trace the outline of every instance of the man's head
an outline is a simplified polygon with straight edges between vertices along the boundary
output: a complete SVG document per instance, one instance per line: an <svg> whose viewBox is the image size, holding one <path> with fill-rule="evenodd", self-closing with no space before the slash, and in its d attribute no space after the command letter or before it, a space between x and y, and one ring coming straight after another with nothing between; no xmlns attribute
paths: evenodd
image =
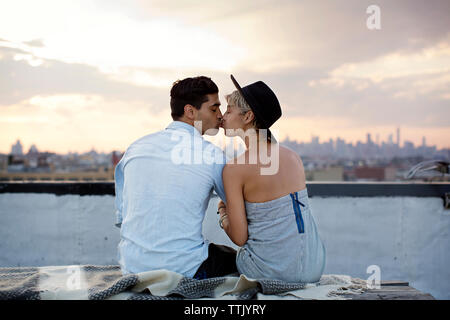
<svg viewBox="0 0 450 320"><path fill-rule="evenodd" d="M220 101L218 95L218 87L210 78L203 76L188 78L181 80L177 80L173 85L170 93L171 99L170 103L171 107L171 115L174 121L182 121L194 125L194 122L201 121L202 128L201 132L202 136L208 129L218 129L207 132L210 134L217 134L222 118L222 114L220 110Z"/></svg>

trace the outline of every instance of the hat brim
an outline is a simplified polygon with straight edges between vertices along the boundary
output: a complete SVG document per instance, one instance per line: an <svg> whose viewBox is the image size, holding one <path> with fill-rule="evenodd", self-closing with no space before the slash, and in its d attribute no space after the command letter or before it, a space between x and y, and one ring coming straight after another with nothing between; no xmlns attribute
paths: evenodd
<svg viewBox="0 0 450 320"><path fill-rule="evenodd" d="M238 82L237 81L234 77L235 76L231 75L230 76L233 83L240 93L242 93L242 89Z"/></svg>

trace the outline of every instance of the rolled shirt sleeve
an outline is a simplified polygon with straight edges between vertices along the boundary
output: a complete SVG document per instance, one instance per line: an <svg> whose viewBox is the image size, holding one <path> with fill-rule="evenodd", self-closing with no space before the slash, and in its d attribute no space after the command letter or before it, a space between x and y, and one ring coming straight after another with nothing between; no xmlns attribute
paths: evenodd
<svg viewBox="0 0 450 320"><path fill-rule="evenodd" d="M222 153L223 160L221 164L220 162L222 161L216 161L216 163L214 163L213 169L214 185L214 189L217 194L223 201L226 205L226 198L223 184L223 180L222 175L223 169L226 163L226 158L224 154Z"/></svg>
<svg viewBox="0 0 450 320"><path fill-rule="evenodd" d="M114 178L115 182L115 211L116 219L115 226L120 228L123 220L122 210L123 208L123 186L124 182L123 167L123 161L121 161L125 158L123 156L120 162L116 165L115 170Z"/></svg>

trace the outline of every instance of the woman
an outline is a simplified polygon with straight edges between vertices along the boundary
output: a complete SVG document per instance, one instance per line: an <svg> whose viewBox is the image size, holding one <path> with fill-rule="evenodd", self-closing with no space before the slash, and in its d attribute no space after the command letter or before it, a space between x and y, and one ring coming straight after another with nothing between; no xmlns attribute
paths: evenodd
<svg viewBox="0 0 450 320"><path fill-rule="evenodd" d="M309 203L302 160L295 152L278 144L272 136L269 128L281 115L281 109L277 97L267 85L260 81L241 88L232 75L230 76L237 90L226 97L228 105L222 123L226 136L240 136L244 141L247 148L243 154L226 164L223 171L223 180L227 202L220 201L218 205L220 216L220 224L233 242L240 247L237 253L236 264L239 272L252 279L276 279L288 282L300 282L309 283L319 281L325 265L325 249L319 236ZM266 153L271 162L278 161L277 171L272 174L261 174L262 169L269 166L262 156Z"/></svg>

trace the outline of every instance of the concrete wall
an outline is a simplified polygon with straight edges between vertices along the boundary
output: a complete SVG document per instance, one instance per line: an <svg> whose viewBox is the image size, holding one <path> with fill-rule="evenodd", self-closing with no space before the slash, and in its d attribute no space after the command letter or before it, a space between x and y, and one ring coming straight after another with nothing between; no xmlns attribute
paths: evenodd
<svg viewBox="0 0 450 320"><path fill-rule="evenodd" d="M367 266L377 265L381 268L381 280L406 280L414 287L422 291L427 292L440 299L450 299L450 210L444 210L442 198L393 197L325 197L311 197L311 205L318 228L327 250L326 274L346 274L364 279L368 279ZM101 196L88 196L21 193L5 193L0 195L0 267L87 264L117 264L117 245L119 241L119 229L114 226L114 197L109 195ZM219 227L216 212L217 197L210 201L204 224L204 234L210 241L235 247Z"/></svg>
<svg viewBox="0 0 450 320"><path fill-rule="evenodd" d="M117 264L116 249L120 236L118 228L114 227L114 196L83 196L69 195L57 196L53 194L13 193L10 194L0 194L0 245L0 266L34 266L57 265L86 264Z"/></svg>

